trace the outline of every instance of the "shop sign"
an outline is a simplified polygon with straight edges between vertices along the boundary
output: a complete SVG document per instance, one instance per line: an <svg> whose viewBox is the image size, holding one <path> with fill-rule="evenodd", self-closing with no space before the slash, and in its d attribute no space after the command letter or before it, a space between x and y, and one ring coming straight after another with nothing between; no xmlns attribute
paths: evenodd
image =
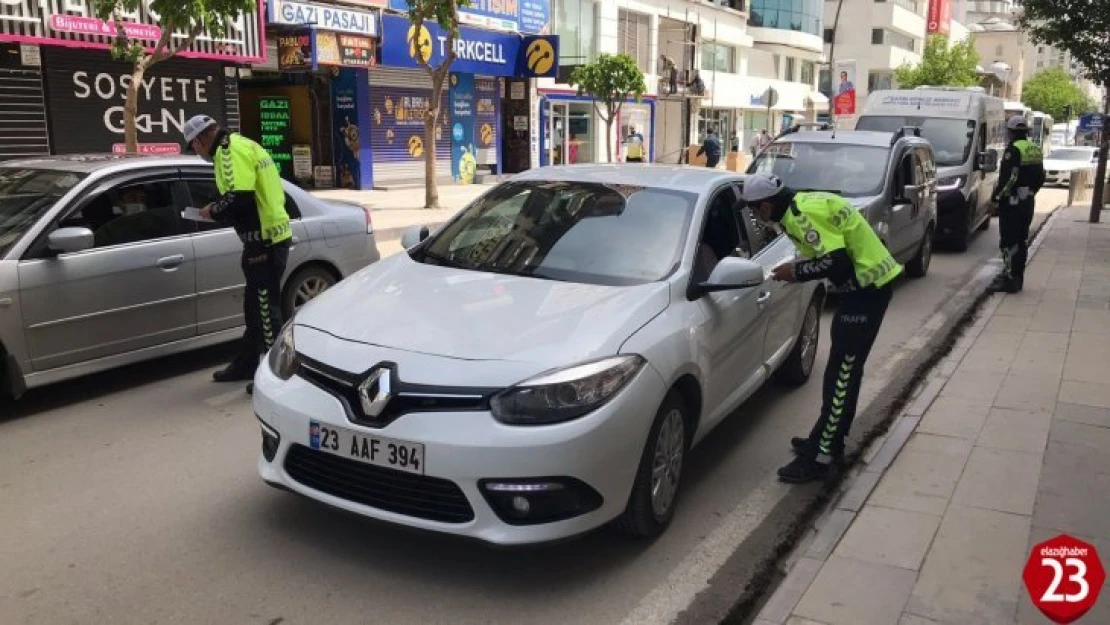
<svg viewBox="0 0 1110 625"><path fill-rule="evenodd" d="M382 65L409 68L422 67L417 60L418 53L433 67L439 67L447 56L448 33L434 22L424 22L419 33L407 17L383 15L383 30ZM520 49L520 38L512 35L477 30L463 27L455 43L456 58L450 69L456 72L502 76L516 76L518 56Z"/></svg>
<svg viewBox="0 0 1110 625"><path fill-rule="evenodd" d="M93 13L92 3L82 0L0 0L0 39L22 43L51 43L79 47L110 48L117 35L117 28L114 21L104 22ZM178 53L181 57L215 59L256 64L265 60L264 32L260 27L259 12L255 9L226 22L225 36L216 39L204 31L189 49ZM138 0L135 8L120 11L121 27L128 36L152 50L162 34L159 15L150 6L153 0ZM183 39L187 35L183 32L178 32Z"/></svg>
<svg viewBox="0 0 1110 625"><path fill-rule="evenodd" d="M293 168L293 174L295 179L299 181L306 181L311 179L313 174L312 151L311 146L307 145L294 145L292 150Z"/></svg>
<svg viewBox="0 0 1110 625"><path fill-rule="evenodd" d="M47 104L50 115L53 146L58 153L92 153L109 151L124 139L124 107L127 89L133 79L130 63L113 61L108 53L66 48L47 48L44 52L44 81L48 96ZM148 70L138 88L138 113L136 120L139 142L148 145L144 150L167 154L169 145L181 146L184 121L195 114L205 114L219 121L226 118L224 79L220 64L170 58Z"/></svg>
<svg viewBox="0 0 1110 625"><path fill-rule="evenodd" d="M287 0L271 0L268 4L268 18L270 23L285 25L304 25L328 31L340 32L375 37L379 35L376 16L371 12L337 6Z"/></svg>
<svg viewBox="0 0 1110 625"><path fill-rule="evenodd" d="M354 68L368 68L376 66L376 53L373 38L341 34L337 36L341 66Z"/></svg>
<svg viewBox="0 0 1110 625"><path fill-rule="evenodd" d="M552 32L551 17L551 0L471 0L469 6L458 8L459 23L487 29L530 34L548 34ZM389 0L389 8L396 11L407 13L409 9L407 0Z"/></svg>
<svg viewBox="0 0 1110 625"><path fill-rule="evenodd" d="M314 36L315 64L318 66L324 66L337 67L341 65L341 59L337 34L333 32L314 31Z"/></svg>
<svg viewBox="0 0 1110 625"><path fill-rule="evenodd" d="M269 154L278 168L280 176L287 177L291 174L291 169L293 158L291 144L292 136L290 98L280 96L267 96L259 98L260 144Z"/></svg>
<svg viewBox="0 0 1110 625"><path fill-rule="evenodd" d="M278 68L282 71L302 71L314 69L314 54L313 35L309 30L304 32L287 34L278 36Z"/></svg>
<svg viewBox="0 0 1110 625"><path fill-rule="evenodd" d="M927 27L927 34L939 34L948 35L950 30L951 12L951 0L929 0L928 8Z"/></svg>
<svg viewBox="0 0 1110 625"><path fill-rule="evenodd" d="M136 150L138 154L147 155L174 155L182 153L180 144L174 143L138 143ZM115 154L124 154L127 152L126 147L126 143L117 143L112 145L112 152Z"/></svg>

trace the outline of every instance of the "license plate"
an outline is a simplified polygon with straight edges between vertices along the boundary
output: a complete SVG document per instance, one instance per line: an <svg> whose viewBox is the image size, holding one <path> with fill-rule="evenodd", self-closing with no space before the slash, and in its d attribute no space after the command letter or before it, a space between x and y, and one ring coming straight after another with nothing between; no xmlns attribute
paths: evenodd
<svg viewBox="0 0 1110 625"><path fill-rule="evenodd" d="M417 474L424 474L424 445L422 444L363 434L355 431L310 420L309 431L309 441L312 449L372 465Z"/></svg>

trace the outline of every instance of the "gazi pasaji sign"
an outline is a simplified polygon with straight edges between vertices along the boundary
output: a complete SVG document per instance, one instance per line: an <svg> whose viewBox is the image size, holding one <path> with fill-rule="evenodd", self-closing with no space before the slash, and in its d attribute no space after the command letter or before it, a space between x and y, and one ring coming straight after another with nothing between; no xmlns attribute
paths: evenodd
<svg viewBox="0 0 1110 625"><path fill-rule="evenodd" d="M290 177L293 158L291 143L291 122L290 101L288 97L263 97L259 99L260 141L262 146L270 155L277 166L282 177Z"/></svg>
<svg viewBox="0 0 1110 625"><path fill-rule="evenodd" d="M76 49L50 47L43 50L45 58L44 80L48 95L47 104L51 119L50 129L52 148L58 154L99 153L119 150L124 141L124 107L127 88L132 80L130 63L113 61L107 52L92 53ZM146 72L138 91L139 101L136 122L141 152L176 153L182 150L182 130L186 119L195 114L205 114L221 122L226 118L223 72L220 64L172 58Z"/></svg>
<svg viewBox="0 0 1110 625"><path fill-rule="evenodd" d="M22 43L59 44L74 47L110 48L116 33L115 23L99 20L91 11L91 3L86 0L0 0L0 39ZM217 39L203 32L188 50L181 51L178 55L188 58L199 58L248 63L263 62L265 54L264 35L260 12L256 9L228 22L225 36ZM162 33L159 16L150 9L150 0L139 0L136 10L121 11L124 30L131 37L140 41L149 49L153 48ZM175 33L173 44L186 37L185 33Z"/></svg>

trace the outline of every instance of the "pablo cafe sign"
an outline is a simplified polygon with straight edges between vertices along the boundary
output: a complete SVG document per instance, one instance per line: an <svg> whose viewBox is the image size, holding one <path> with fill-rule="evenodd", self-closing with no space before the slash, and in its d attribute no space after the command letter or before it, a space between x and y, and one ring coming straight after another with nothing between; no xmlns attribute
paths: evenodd
<svg viewBox="0 0 1110 625"><path fill-rule="evenodd" d="M79 47L110 48L118 28L114 21L103 21L96 16L91 3L86 0L0 0L0 37L6 40L27 43L64 44ZM216 59L237 62L260 62L264 60L264 34L260 24L260 15L257 8L227 22L225 36L217 38L203 32L190 48L179 53L183 57ZM150 6L151 0L139 0L134 9L120 11L121 25L129 37L152 48L162 35L161 18ZM170 44L179 44L187 35L183 32L174 32Z"/></svg>

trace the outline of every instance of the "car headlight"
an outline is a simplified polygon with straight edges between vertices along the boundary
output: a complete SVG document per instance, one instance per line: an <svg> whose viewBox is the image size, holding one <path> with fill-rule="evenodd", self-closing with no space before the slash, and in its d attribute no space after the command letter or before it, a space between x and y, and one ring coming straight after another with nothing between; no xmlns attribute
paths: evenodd
<svg viewBox="0 0 1110 625"><path fill-rule="evenodd" d="M299 365L294 340L294 324L291 319L282 329L277 339L268 354L268 363L271 370L280 380L288 380L293 376Z"/></svg>
<svg viewBox="0 0 1110 625"><path fill-rule="evenodd" d="M641 369L646 361L638 355L622 355L590 362L542 374L518 384L495 396L491 401L491 409L495 418L505 423L519 425L537 425L557 423L582 417L603 405L618 393Z"/></svg>
<svg viewBox="0 0 1110 625"><path fill-rule="evenodd" d="M964 183L964 176L956 176L954 177L949 177L938 179L937 184L938 191L946 191L958 189L962 187Z"/></svg>

